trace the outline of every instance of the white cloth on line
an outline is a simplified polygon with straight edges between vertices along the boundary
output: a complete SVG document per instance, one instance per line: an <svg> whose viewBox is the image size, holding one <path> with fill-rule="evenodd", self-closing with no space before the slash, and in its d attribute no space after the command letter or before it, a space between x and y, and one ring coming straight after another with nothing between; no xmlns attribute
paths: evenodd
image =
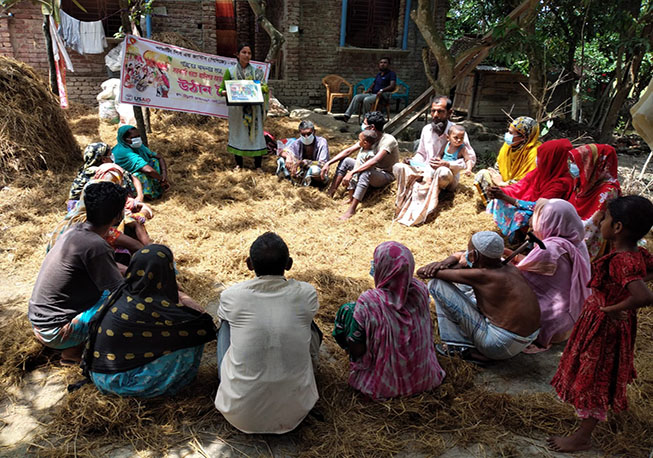
<svg viewBox="0 0 653 458"><path fill-rule="evenodd" d="M101 54L108 45L106 39L104 29L101 21L85 22L81 20L79 24L80 30L80 36L82 47L82 54Z"/></svg>
<svg viewBox="0 0 653 458"><path fill-rule="evenodd" d="M93 22L80 21L61 11L60 14L60 26L58 30L66 45L81 54L101 54L108 45L106 39L104 29L101 21L91 21Z"/></svg>

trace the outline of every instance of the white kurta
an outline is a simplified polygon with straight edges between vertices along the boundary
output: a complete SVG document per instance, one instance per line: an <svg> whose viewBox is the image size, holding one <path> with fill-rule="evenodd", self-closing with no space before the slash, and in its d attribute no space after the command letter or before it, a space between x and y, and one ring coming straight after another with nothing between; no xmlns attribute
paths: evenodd
<svg viewBox="0 0 653 458"><path fill-rule="evenodd" d="M311 322L318 308L317 292L310 284L278 276L263 276L231 286L222 293L218 313L220 319L229 322L231 333L231 341L220 368L221 379L215 402L216 407L233 426L246 433L284 433L295 429L316 403L318 396L309 350L311 338Z"/></svg>

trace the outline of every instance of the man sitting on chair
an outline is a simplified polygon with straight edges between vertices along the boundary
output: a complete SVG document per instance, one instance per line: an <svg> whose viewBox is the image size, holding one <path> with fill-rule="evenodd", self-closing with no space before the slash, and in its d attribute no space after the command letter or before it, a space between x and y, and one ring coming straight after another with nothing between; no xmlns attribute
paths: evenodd
<svg viewBox="0 0 653 458"><path fill-rule="evenodd" d="M347 122L354 113L358 113L361 103L363 104L363 114L371 111L376 100L382 98L381 103L389 104L391 93L396 89L396 81L397 77L395 72L389 69L390 59L386 57L380 59L378 66L379 72L376 76L372 85L363 93L355 95L345 113L341 119Z"/></svg>

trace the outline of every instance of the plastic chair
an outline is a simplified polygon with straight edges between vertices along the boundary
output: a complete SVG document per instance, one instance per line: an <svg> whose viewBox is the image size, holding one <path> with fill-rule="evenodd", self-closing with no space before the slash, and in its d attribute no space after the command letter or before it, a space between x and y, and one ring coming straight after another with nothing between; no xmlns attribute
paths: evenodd
<svg viewBox="0 0 653 458"><path fill-rule="evenodd" d="M331 74L322 78L322 83L326 88L326 94L327 112L331 113L333 100L337 98L346 98L348 103L351 101L352 95L352 84L340 76L339 75ZM348 89L347 92L342 92L343 84Z"/></svg>
<svg viewBox="0 0 653 458"><path fill-rule="evenodd" d="M376 111L385 108L387 118L390 119L390 104L392 99L400 99L405 100L407 107L408 103L408 94L409 88L404 82L397 78L395 90L390 93L391 97L389 101L383 104L380 99L377 99L373 105L372 111ZM361 93L369 89L375 81L375 78L371 77L358 81L354 86L354 95L358 94L361 89ZM358 115L362 118L362 104L360 105ZM398 108L399 100L397 100L397 112ZM402 92L405 87L405 94ZM401 93L398 91L402 89Z"/></svg>
<svg viewBox="0 0 653 458"><path fill-rule="evenodd" d="M398 78L396 82L397 88L393 93L391 99L396 101L396 111L399 112L400 101L404 101L404 107L407 107L409 103L409 95L410 87L404 82Z"/></svg>

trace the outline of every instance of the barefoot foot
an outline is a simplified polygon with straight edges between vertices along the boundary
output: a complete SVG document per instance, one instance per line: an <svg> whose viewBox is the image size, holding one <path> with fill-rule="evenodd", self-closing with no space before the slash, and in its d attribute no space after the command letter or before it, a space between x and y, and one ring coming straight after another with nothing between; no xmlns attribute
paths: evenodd
<svg viewBox="0 0 653 458"><path fill-rule="evenodd" d="M547 441L550 449L559 452L571 452L587 450L591 448L591 441L581 437L579 437L575 434L567 437L557 436L550 437Z"/></svg>
<svg viewBox="0 0 653 458"><path fill-rule="evenodd" d="M341 216L340 216L339 220L344 221L350 219L353 215L354 213L347 211Z"/></svg>

